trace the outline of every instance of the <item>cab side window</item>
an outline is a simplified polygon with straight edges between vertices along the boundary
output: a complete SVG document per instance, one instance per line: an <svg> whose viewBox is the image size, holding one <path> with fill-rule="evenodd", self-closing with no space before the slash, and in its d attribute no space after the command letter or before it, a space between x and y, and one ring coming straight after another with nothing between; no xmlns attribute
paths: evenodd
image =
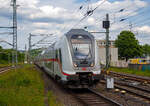
<svg viewBox="0 0 150 106"><path fill-rule="evenodd" d="M56 50L55 57L57 60L58 58L58 50Z"/></svg>

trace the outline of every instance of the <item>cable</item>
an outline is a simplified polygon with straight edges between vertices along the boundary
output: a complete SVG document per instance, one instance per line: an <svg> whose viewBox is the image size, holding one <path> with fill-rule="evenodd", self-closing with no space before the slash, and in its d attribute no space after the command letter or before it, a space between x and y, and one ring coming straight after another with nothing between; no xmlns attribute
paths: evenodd
<svg viewBox="0 0 150 106"><path fill-rule="evenodd" d="M92 10L90 10L85 13L83 18L82 18L74 25L73 26L71 29L75 27L76 26L85 19L89 16L91 16L96 9L105 2L108 0L103 0L99 5Z"/></svg>
<svg viewBox="0 0 150 106"><path fill-rule="evenodd" d="M89 0L84 0L86 1L82 4L81 4L79 8L72 13L71 14L77 13L81 11ZM63 32L66 28L67 26L68 28L68 24L64 26L60 31L61 32Z"/></svg>
<svg viewBox="0 0 150 106"><path fill-rule="evenodd" d="M148 11L146 10L147 11L143 11L144 7L142 7L138 9L129 13L125 18L118 19L118 22L114 21L115 22L110 24L113 25L115 23L123 22L127 20L127 19L134 18L139 15L143 14L144 13ZM138 14L133 16L129 16L132 12L136 12L139 11L139 13ZM124 9L125 11L125 8ZM128 16L130 17L127 17Z"/></svg>

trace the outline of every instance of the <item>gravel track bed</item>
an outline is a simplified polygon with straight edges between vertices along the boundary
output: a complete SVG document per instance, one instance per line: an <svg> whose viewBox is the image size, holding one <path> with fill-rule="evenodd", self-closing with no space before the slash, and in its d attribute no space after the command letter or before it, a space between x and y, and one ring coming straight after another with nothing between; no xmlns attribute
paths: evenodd
<svg viewBox="0 0 150 106"><path fill-rule="evenodd" d="M116 101L124 106L149 106L149 103L143 102L142 98L141 100L138 98L137 98L134 96L127 93L123 94L119 92L115 92L113 88L113 90L107 90L105 86L105 84L101 83L99 83L96 88L97 91L103 94L103 95L108 97L111 98L111 99Z"/></svg>
<svg viewBox="0 0 150 106"><path fill-rule="evenodd" d="M69 94L68 90L64 88L52 79L49 75L44 72L42 72L42 77L44 81L45 85L45 93L49 91L53 92L54 96L56 97L57 101L61 102L63 106L83 106L76 98L75 100L75 96L74 98L71 94ZM45 97L45 106L48 106L47 99L47 97ZM41 71L38 67L37 70Z"/></svg>
<svg viewBox="0 0 150 106"><path fill-rule="evenodd" d="M135 82L131 81L133 82L128 81L124 80L126 81L115 79L115 84L118 84L124 86L129 86L127 87L138 89L145 92L150 93L150 89L148 88L150 88L149 84L142 84L138 82Z"/></svg>

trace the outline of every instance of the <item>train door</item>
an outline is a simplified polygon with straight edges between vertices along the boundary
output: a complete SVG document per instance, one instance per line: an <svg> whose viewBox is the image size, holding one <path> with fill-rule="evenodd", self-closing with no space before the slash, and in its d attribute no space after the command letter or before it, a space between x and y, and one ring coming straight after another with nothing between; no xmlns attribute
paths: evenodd
<svg viewBox="0 0 150 106"><path fill-rule="evenodd" d="M58 50L55 50L55 55L54 68L54 73L57 74L58 74L57 71L58 73L58 69L59 65L57 59L58 61Z"/></svg>
<svg viewBox="0 0 150 106"><path fill-rule="evenodd" d="M55 52L53 48L52 53L52 59L55 59ZM56 61L52 61L52 71L54 74L54 62Z"/></svg>
<svg viewBox="0 0 150 106"><path fill-rule="evenodd" d="M56 50L55 56L56 54L55 58L56 60L54 66L55 69L54 70L55 72L54 73L58 75L62 74L61 73L62 61L61 49L57 49L59 50Z"/></svg>

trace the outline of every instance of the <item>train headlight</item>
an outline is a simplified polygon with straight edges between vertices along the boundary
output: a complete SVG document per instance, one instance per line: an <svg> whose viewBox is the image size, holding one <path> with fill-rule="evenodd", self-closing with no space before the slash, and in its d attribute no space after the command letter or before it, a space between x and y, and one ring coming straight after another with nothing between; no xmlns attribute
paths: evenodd
<svg viewBox="0 0 150 106"><path fill-rule="evenodd" d="M94 63L91 63L91 67L95 66L94 65Z"/></svg>
<svg viewBox="0 0 150 106"><path fill-rule="evenodd" d="M73 67L77 67L77 64L76 63L72 64L75 66Z"/></svg>

